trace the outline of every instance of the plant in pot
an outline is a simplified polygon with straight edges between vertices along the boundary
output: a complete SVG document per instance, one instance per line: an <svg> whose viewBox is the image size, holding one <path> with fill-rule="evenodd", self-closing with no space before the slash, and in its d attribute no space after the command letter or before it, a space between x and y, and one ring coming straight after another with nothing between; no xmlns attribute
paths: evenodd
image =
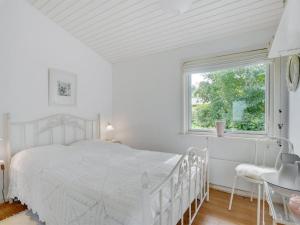
<svg viewBox="0 0 300 225"><path fill-rule="evenodd" d="M216 121L215 122L216 130L218 138L219 137L223 137L224 135L225 130L226 126L225 114L223 110L219 112L218 112Z"/></svg>

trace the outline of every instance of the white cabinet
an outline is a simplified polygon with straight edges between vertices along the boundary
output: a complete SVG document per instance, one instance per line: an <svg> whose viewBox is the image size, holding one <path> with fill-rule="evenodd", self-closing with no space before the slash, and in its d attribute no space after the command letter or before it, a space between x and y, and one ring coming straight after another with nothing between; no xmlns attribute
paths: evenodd
<svg viewBox="0 0 300 225"><path fill-rule="evenodd" d="M276 57L300 54L300 28L299 24L300 18L300 0L287 0L287 4L282 17L271 48L269 55L270 58L276 58Z"/></svg>

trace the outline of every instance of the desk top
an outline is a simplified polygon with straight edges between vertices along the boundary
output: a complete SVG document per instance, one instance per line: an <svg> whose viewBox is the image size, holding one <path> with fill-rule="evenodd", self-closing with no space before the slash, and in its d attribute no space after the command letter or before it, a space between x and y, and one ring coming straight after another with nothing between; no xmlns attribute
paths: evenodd
<svg viewBox="0 0 300 225"><path fill-rule="evenodd" d="M265 182L265 190L268 203L271 214L274 222L276 222L275 224L295 225L299 225L300 223L300 217L292 212L289 206L289 201L290 197L294 194L299 194L289 190L287 189L279 188L276 186L269 183Z"/></svg>
<svg viewBox="0 0 300 225"><path fill-rule="evenodd" d="M263 180L268 183L276 186L280 188L289 189L287 190L296 191L300 191L300 187L299 186L295 184L295 180L292 179L287 177L281 177L280 178L279 173L268 173L263 175L262 176Z"/></svg>

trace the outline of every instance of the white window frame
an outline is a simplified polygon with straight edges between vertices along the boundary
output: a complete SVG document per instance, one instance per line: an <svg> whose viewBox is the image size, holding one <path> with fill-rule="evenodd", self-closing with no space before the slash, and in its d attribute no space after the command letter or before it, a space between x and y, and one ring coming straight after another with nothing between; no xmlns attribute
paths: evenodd
<svg viewBox="0 0 300 225"><path fill-rule="evenodd" d="M281 93L279 90L281 87L280 79L276 79L276 75L280 77L280 65L277 61L273 61L268 63L266 76L265 79L265 131L225 131L225 136L250 137L262 137L276 133L277 125L277 113L275 107L280 105L280 96L275 96ZM183 70L183 83L183 118L182 129L181 133L185 134L208 135L208 136L213 135L216 133L215 129L191 129L191 95L190 78L192 73L197 73L197 71L191 72L187 72ZM257 61L257 62L247 64L249 65L254 64L265 63L267 62L261 61L262 62ZM238 64L235 66L239 66Z"/></svg>

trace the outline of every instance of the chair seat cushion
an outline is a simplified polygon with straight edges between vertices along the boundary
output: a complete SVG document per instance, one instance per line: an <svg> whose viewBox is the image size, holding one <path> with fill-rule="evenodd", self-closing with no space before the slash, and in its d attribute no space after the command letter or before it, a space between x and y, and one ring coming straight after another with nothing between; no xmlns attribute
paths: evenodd
<svg viewBox="0 0 300 225"><path fill-rule="evenodd" d="M251 164L239 164L235 169L238 176L242 176L257 180L262 180L262 175L266 173L273 173L278 171L274 168L258 166Z"/></svg>

